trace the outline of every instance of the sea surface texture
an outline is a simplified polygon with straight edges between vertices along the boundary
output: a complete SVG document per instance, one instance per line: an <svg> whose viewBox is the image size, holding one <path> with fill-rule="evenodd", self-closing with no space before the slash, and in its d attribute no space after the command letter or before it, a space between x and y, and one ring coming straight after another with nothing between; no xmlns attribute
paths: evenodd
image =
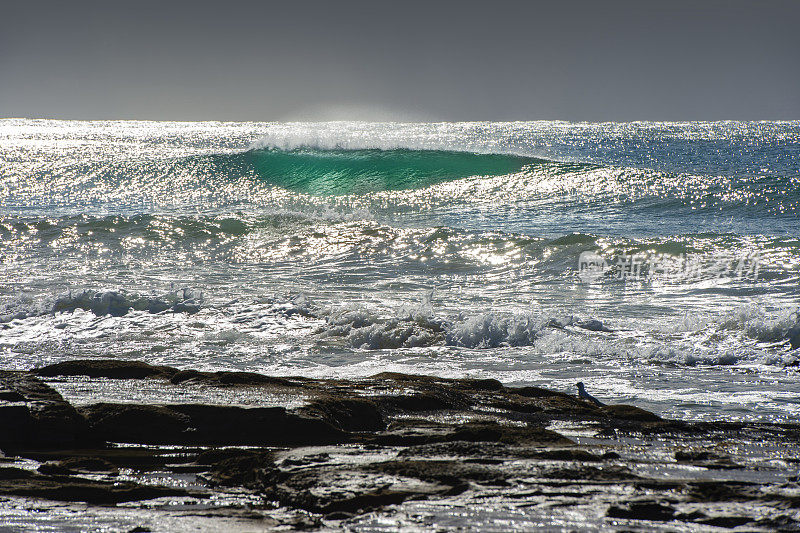
<svg viewBox="0 0 800 533"><path fill-rule="evenodd" d="M85 122L10 119L0 121L0 353L4 368L26 369L67 359L116 357L200 369L248 370L277 375L358 377L386 371L495 378L509 384L541 385L576 394L578 380L601 401L631 404L681 419L792 420L800 415L799 353L788 342L800 303L800 122L763 122L582 124L555 122L407 124L348 123Z"/></svg>

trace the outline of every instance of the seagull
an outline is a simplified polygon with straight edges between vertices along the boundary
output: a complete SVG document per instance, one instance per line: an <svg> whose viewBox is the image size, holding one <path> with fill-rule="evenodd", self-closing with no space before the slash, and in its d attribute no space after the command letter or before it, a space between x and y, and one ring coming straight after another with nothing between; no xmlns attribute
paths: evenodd
<svg viewBox="0 0 800 533"><path fill-rule="evenodd" d="M578 397L583 400L593 403L598 406L605 406L605 404L601 402L586 391L583 382L577 382L578 392Z"/></svg>

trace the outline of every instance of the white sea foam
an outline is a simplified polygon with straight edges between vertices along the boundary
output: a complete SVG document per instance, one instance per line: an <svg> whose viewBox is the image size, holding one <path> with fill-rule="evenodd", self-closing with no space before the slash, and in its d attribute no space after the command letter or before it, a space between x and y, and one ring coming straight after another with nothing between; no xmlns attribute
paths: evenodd
<svg viewBox="0 0 800 533"><path fill-rule="evenodd" d="M17 369L68 358L124 356L188 368L253 370L277 374L364 375L389 369L453 376L473 375L571 390L577 380L591 388L614 382L614 399L682 416L797 417L797 352L784 337L796 319L799 251L795 228L800 201L794 152L800 138L800 123L631 124L507 123L417 124L386 123L258 124L33 121L0 121L3 137L0 194L0 356ZM261 155L247 148L372 149L440 150L519 155L549 159L507 176L458 178L435 185L328 196L284 186L260 173ZM758 251L762 268L758 281L710 279L671 283L607 280L588 286L575 278L579 254L587 249L614 259L621 253L696 255L711 260ZM167 292L172 285L201 287L207 296L197 314L180 313ZM655 405L640 404L637 393L659 395ZM764 401L743 408L739 401L753 393ZM417 302L435 286L436 297L420 306ZM683 396L695 403L680 407Z"/></svg>
<svg viewBox="0 0 800 533"><path fill-rule="evenodd" d="M79 309L92 312L95 316L121 316L131 311L145 311L150 313L175 312L196 313L200 308L203 298L202 293L190 288L183 288L158 297L150 297L124 291L110 290L94 290L88 289L69 291L54 298L34 298L28 295L22 295L5 302L0 310L0 323L9 322L13 320L64 312L71 312Z"/></svg>
<svg viewBox="0 0 800 533"><path fill-rule="evenodd" d="M36 316L48 313L52 311L52 300L38 299L28 294L18 294L11 298L0 304L0 324Z"/></svg>
<svg viewBox="0 0 800 533"><path fill-rule="evenodd" d="M725 316L718 328L725 330L741 330L746 338L766 343L782 342L786 337L788 331L800 321L800 308L789 308L783 309L777 313L769 313L760 305L745 305L739 307Z"/></svg>
<svg viewBox="0 0 800 533"><path fill-rule="evenodd" d="M447 333L447 342L453 345L474 348L491 348L501 346L528 346L533 345L547 322L543 317L533 316L527 314L506 316L491 313L468 318L453 325Z"/></svg>
<svg viewBox="0 0 800 533"><path fill-rule="evenodd" d="M328 123L302 123L272 124L264 134L250 145L250 149L264 149L275 148L284 150L305 149L331 150L335 149L352 150L362 150L373 149L388 150L397 149L467 151L479 153L512 153L510 149L502 150L496 139L486 133L492 126L486 123L450 123L428 124L398 123L326 122Z"/></svg>
<svg viewBox="0 0 800 533"><path fill-rule="evenodd" d="M482 349L502 347L534 346L545 331L573 329L596 331L610 331L599 320L581 319L573 316L555 317L531 313L488 313L448 318L434 315L428 303L423 303L420 307L400 310L399 314L388 314L362 307L352 306L312 312L327 319L319 333L324 337L343 337L350 346L361 349L387 349L421 347L443 345Z"/></svg>

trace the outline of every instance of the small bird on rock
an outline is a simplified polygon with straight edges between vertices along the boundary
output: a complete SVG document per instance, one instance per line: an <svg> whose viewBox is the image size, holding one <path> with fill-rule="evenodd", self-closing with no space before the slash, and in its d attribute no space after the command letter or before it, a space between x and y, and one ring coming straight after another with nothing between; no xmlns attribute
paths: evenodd
<svg viewBox="0 0 800 533"><path fill-rule="evenodd" d="M605 406L605 404L601 402L586 391L583 382L577 382L578 392L578 397L583 400L591 402L598 406Z"/></svg>

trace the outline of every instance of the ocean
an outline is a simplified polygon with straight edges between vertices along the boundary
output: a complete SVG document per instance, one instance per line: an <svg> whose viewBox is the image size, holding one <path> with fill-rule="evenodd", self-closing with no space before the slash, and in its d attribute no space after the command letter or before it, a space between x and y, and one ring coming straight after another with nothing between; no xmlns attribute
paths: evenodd
<svg viewBox="0 0 800 533"><path fill-rule="evenodd" d="M786 340L800 306L800 122L569 123L565 122L455 123L258 123L28 120L0 119L0 355L6 368L21 370L75 358L122 358L195 369L255 371L276 376L355 377L390 371L451 377L494 378L511 385L540 385L575 394L578 381L603 402L626 403L682 420L792 421L800 415L799 355Z"/></svg>

